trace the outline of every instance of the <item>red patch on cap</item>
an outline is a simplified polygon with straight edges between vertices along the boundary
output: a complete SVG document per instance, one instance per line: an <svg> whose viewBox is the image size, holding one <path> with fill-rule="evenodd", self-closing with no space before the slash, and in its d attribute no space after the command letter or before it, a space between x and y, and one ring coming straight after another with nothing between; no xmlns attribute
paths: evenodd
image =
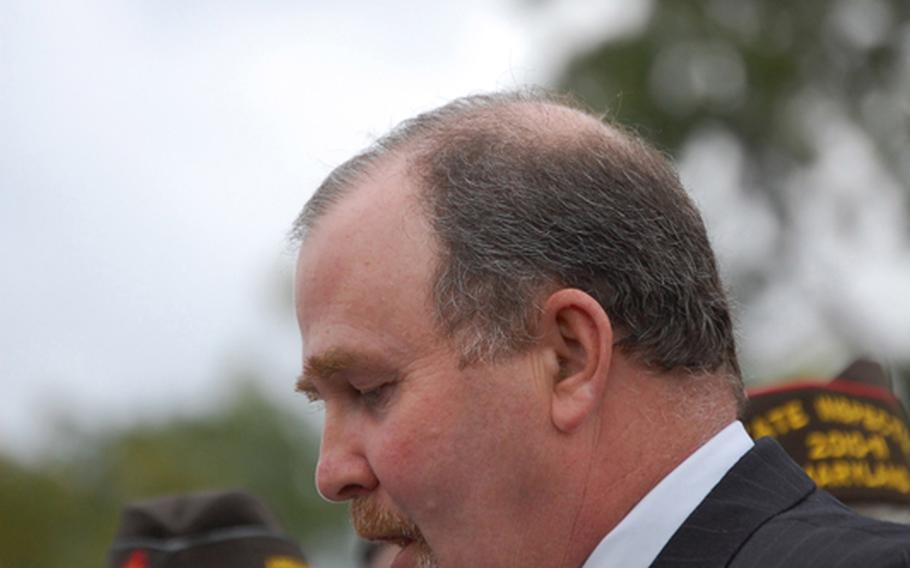
<svg viewBox="0 0 910 568"><path fill-rule="evenodd" d="M147 552L143 550L135 550L130 555L122 566L121 568L148 568L149 565Z"/></svg>

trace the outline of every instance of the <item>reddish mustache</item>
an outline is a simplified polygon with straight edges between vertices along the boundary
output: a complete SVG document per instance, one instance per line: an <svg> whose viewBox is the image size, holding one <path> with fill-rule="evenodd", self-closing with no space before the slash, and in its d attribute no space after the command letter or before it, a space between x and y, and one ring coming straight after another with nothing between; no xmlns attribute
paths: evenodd
<svg viewBox="0 0 910 568"><path fill-rule="evenodd" d="M351 517L354 528L361 537L368 540L384 540L404 539L416 541L423 541L422 535L418 527L412 522L400 514L383 509L373 500L367 497L357 497L351 502Z"/></svg>

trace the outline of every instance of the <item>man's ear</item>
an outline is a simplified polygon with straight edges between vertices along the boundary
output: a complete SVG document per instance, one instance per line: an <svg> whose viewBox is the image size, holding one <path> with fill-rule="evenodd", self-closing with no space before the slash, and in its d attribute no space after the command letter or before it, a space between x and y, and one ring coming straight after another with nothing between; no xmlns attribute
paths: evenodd
<svg viewBox="0 0 910 568"><path fill-rule="evenodd" d="M558 362L558 370L549 383L552 389L551 414L553 425L563 432L570 432L576 429L598 410L603 397L612 355L613 331L609 318L599 303L586 293L576 289L561 289L550 296L545 303L540 321L543 338Z"/></svg>

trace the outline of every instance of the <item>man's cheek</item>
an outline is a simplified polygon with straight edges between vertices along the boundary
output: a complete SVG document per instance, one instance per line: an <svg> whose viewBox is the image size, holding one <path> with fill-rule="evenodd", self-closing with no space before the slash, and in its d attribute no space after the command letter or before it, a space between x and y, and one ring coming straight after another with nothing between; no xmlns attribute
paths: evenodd
<svg viewBox="0 0 910 568"><path fill-rule="evenodd" d="M394 499L408 509L418 508L424 511L435 509L439 499L443 497L457 484L455 480L458 461L454 450L455 442L446 436L446 432L441 427L429 427L418 432L413 432L408 436L403 435L392 443L386 444L386 450L381 457L381 464L377 464L377 472L381 483Z"/></svg>
<svg viewBox="0 0 910 568"><path fill-rule="evenodd" d="M378 458L382 460L382 468L389 476L411 485L423 485L429 483L436 477L435 473L440 467L442 463L450 460L452 451L451 444L444 439L444 433L440 427L431 426L426 428L404 431L388 436L383 445L385 449Z"/></svg>

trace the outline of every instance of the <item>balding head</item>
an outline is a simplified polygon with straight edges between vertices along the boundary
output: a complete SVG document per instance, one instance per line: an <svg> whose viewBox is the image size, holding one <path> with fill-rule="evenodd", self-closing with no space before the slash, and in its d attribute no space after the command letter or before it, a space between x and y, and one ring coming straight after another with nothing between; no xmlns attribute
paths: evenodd
<svg viewBox="0 0 910 568"><path fill-rule="evenodd" d="M565 100L534 91L466 97L406 121L361 154L337 168L319 188L297 220L294 231L302 240L323 215L357 186L357 180L389 161L401 161L417 186L423 210L437 241L439 257L429 292L435 305L437 325L459 345L465 364L521 351L533 342L540 304L555 288L578 288L601 303L617 330L618 347L647 366L660 370L726 374L738 395L739 375L729 310L701 218L681 186L673 168L662 155L631 134L581 110Z"/></svg>

